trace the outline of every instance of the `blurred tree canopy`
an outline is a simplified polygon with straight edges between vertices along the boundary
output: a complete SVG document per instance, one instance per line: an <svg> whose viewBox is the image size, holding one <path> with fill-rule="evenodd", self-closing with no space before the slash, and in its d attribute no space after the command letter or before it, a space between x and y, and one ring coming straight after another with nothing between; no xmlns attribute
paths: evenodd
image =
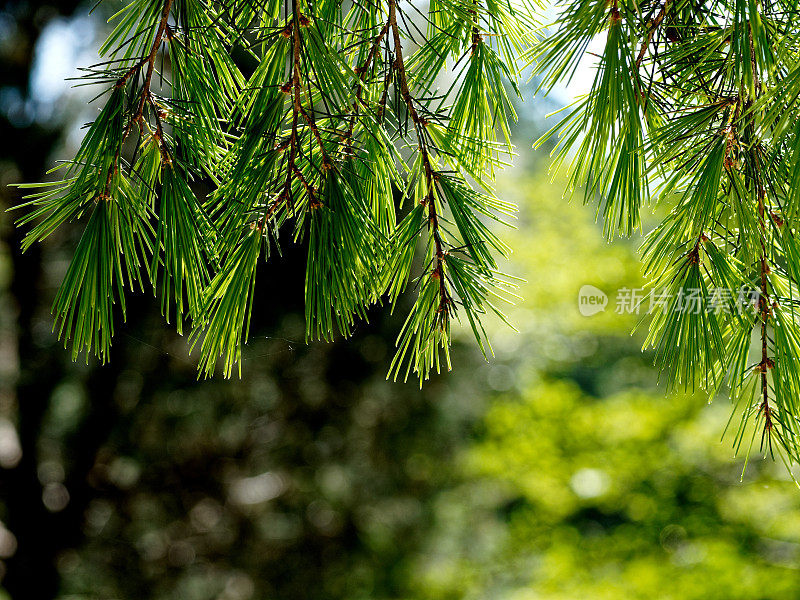
<svg viewBox="0 0 800 600"><path fill-rule="evenodd" d="M724 399L708 405L704 395L666 394L657 385L651 357L640 353L643 332L627 336L640 317L617 313L613 305L594 317L580 316L576 302L579 287L587 282L607 291L642 286L633 243L608 245L585 208L561 205L559 182L548 184L542 176L507 181L507 192L516 194L522 207L522 224L511 246L528 282L521 291L526 299L510 316L524 328L518 339L503 336L505 363L489 370L508 369L484 416L473 428L474 440L457 454L460 483L442 492L433 504L436 524L417 560L410 598L510 599L795 598L800 580L800 500L795 483L772 460L751 460L740 484L744 459L732 460L731 442L718 436L730 410Z"/></svg>

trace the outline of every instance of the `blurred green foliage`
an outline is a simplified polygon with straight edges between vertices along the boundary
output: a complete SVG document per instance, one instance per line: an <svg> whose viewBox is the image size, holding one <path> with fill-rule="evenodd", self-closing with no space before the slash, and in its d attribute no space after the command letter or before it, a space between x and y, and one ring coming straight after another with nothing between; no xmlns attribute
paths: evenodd
<svg viewBox="0 0 800 600"><path fill-rule="evenodd" d="M525 280L522 303L512 313L521 333L495 332L497 359L486 365L462 346L458 369L418 392L416 386L386 383L380 367L391 346L378 331L336 344L291 345L287 340L302 338L302 319L289 314L275 332L281 337L259 339L250 354L259 366L240 382L154 383L150 393L140 374L153 368L130 359L116 395L125 415L91 473L98 494L86 509L85 542L59 556L64 599L147 598L186 600L267 598L406 599L465 599L794 598L799 581L800 496L779 465L763 460L751 462L740 483L743 462L733 457L729 440L719 441L730 410L724 402L708 405L701 395L665 395L633 329L639 317L615 313L615 290L640 285L635 240L608 245L585 207L567 204L545 177L512 173L505 183L523 207L512 263ZM49 433L57 439L81 401L70 386L60 388ZM607 310L590 318L579 315L577 290L587 282L609 293Z"/></svg>
<svg viewBox="0 0 800 600"><path fill-rule="evenodd" d="M740 483L743 461L734 459L729 439L719 441L731 408L724 402L708 405L702 395L664 394L648 356L640 353L641 335L628 336L642 316L616 313L616 289L641 286L634 240L607 245L586 206L569 205L559 197L560 183L547 184L543 177L521 178L507 184L521 197L523 212L513 259L528 283L523 291L525 300L513 315L524 330L519 339L502 338L510 347L501 353L517 383L515 389L496 395L476 431L474 442L458 455L462 484L436 500L437 525L418 564L412 598L572 599L691 598L796 598L799 583L800 496L794 483L770 459L750 463ZM584 284L593 284L610 295L605 313L582 317L577 306L578 289Z"/></svg>

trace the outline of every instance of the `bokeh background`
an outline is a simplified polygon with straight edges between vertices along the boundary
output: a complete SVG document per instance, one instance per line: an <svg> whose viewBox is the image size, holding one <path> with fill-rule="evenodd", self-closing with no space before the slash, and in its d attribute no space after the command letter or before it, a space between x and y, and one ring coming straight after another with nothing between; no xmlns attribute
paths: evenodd
<svg viewBox="0 0 800 600"><path fill-rule="evenodd" d="M455 345L455 371L435 378L423 388L384 380L401 317L376 309L351 341L305 345L302 304L303 250L289 246L259 273L254 320L241 380L198 381L185 341L164 324L150 295L135 296L125 325L120 324L110 365L72 363L51 331L50 304L80 230L65 230L22 256L13 222L20 212L2 213L0 235L0 600L184 600L715 599L775 599L800 597L800 493L780 465L754 457L742 477L743 460L722 435L731 407L695 394L665 394L634 329L639 317L615 314L613 299L606 311L587 319L577 309L577 289L587 283L607 291L642 286L635 239L605 243L590 208L562 198L562 183L547 176L547 157L529 150L551 108L528 89L515 134L520 154L498 182L500 194L520 204L519 228L508 235L515 252L508 269L525 280L518 305L508 310L519 333L491 323L496 358L487 364L466 337ZM115 2L102 3L89 17L90 4L73 1L40 3L0 0L0 207L7 209L21 200L11 183L41 180L56 159L70 156L95 108L86 104L89 92L63 81L93 62Z"/></svg>

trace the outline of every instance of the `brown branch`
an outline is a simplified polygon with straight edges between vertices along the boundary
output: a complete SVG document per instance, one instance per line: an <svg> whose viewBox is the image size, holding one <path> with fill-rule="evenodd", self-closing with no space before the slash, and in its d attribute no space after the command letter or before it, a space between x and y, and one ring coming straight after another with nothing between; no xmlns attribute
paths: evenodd
<svg viewBox="0 0 800 600"><path fill-rule="evenodd" d="M156 130L153 136L157 142L163 163L167 165L172 165L172 160L165 147L164 140L164 134L162 122L161 107L157 105L151 95L149 98L149 102L153 110L156 126Z"/></svg>
<svg viewBox="0 0 800 600"><path fill-rule="evenodd" d="M350 118L349 126L347 132L344 137L345 147L345 154L349 153L351 146L351 141L355 125L358 115L359 105L363 104L362 95L367 73L373 60L375 59L381 47L381 43L389 30L390 23L387 19L387 21L379 33L373 40L369 51L363 65L357 67L356 72L359 76L359 80L355 85L355 98L352 108L353 113Z"/></svg>
<svg viewBox="0 0 800 600"><path fill-rule="evenodd" d="M323 158L322 169L326 170L332 167L332 163L325 149L322 137L312 112L303 108L301 96L302 92L301 61L302 40L300 28L309 26L310 20L299 12L296 0L292 1L293 16L283 29L282 36L292 40L292 61L291 65L292 79L281 87L282 92L291 95L292 109L292 118L289 139L278 146L276 150L288 150L285 179L282 187L283 191L273 200L256 226L263 227L283 203L290 209L293 205L292 184L295 177L304 187L309 197L309 205L313 208L320 205L314 187L307 181L302 172L297 166L297 158L299 150L299 122L301 116L311 131L320 149Z"/></svg>
<svg viewBox="0 0 800 600"><path fill-rule="evenodd" d="M383 84L383 90L378 104L377 117L378 123L382 123L385 112L389 88L392 82L392 69L387 69Z"/></svg>
<svg viewBox="0 0 800 600"><path fill-rule="evenodd" d="M428 163L428 158L427 151L424 144L424 128L427 122L419 115L410 92L402 52L402 42L396 14L396 0L389 0L389 23L393 35L395 51L395 58L394 67L397 73L401 96L408 109L409 115L417 130L420 150L423 154L424 162Z"/></svg>
<svg viewBox="0 0 800 600"><path fill-rule="evenodd" d="M128 79L136 73L147 63L148 57L145 57L136 63L127 71L123 75L117 79L115 86L117 88L121 88L127 83Z"/></svg>
<svg viewBox="0 0 800 600"><path fill-rule="evenodd" d="M140 99L138 108L133 120L135 121L142 118L145 102L150 94L150 85L155 65L155 60L164 34L167 27L167 23L173 0L165 0L162 10L161 16L158 28L154 38L150 53L147 58L147 69L144 81L142 95Z"/></svg>
<svg viewBox="0 0 800 600"><path fill-rule="evenodd" d="M761 319L760 335L761 339L761 374L760 378L762 398L760 408L764 418L764 428L762 436L766 435L769 444L771 444L771 432L773 427L772 412L769 402L768 371L775 363L768 357L768 320L771 312L768 285L768 275L770 271L767 260L766 237L767 233L766 220L766 192L761 177L759 148L755 135L755 128L751 116L746 127L752 160L751 171L756 189L757 195L761 250L759 263L760 281L760 293L759 304ZM749 34L750 46L750 59L755 84L756 96L752 101L757 100L759 86L757 66L752 36L752 30ZM751 101L746 103L746 109L751 108ZM744 112L749 113L749 109Z"/></svg>
<svg viewBox="0 0 800 600"><path fill-rule="evenodd" d="M761 246L760 267L760 290L759 305L761 320L761 357L760 370L762 399L760 409L764 417L764 431L769 438L773 426L768 391L768 371L775 363L768 357L768 333L767 329L770 312L770 305L768 289L768 278L769 268L767 261L765 238L766 234L766 220L765 191L763 186L759 180L757 186L759 225L761 230L760 241Z"/></svg>
<svg viewBox="0 0 800 600"><path fill-rule="evenodd" d="M298 145L298 127L301 108L301 101L300 97L301 87L300 57L301 51L301 40L298 22L298 12L296 0L292 1L294 17L291 23L293 44L292 57L292 80L291 84L292 102L292 121L289 142L289 154L287 160L287 171L282 198L290 207L292 203L292 195L291 191L292 177L297 169L295 164Z"/></svg>
<svg viewBox="0 0 800 600"><path fill-rule="evenodd" d="M171 161L163 145L163 131L157 109L149 89L154 69L155 61L165 31L173 0L165 0L154 39L149 53L135 64L118 79L115 85L115 90L123 87L132 76L147 65L147 69L137 110L130 118L124 129L121 140L107 173L104 189L99 199L109 199L113 177L119 171L119 162L121 158L122 147L134 124L142 121L145 101L149 100L156 114L157 128L155 136L159 145L159 150L166 164L170 165Z"/></svg>
<svg viewBox="0 0 800 600"><path fill-rule="evenodd" d="M410 118L414 124L417 136L418 147L425 172L427 192L423 203L428 207L428 224L434 241L435 249L434 261L436 265L431 273L432 277L439 280L440 301L439 310L443 327L447 324L451 302L450 296L445 281L444 265L445 257L444 245L442 240L434 196L434 174L430 161L429 151L426 144L425 131L427 121L419 115L409 88L403 56L401 35L397 20L396 9L396 0L388 0L389 10L388 20L393 36L395 55L394 67L400 87L400 94L407 107Z"/></svg>
<svg viewBox="0 0 800 600"><path fill-rule="evenodd" d="M314 137L320 149L323 158L322 169L325 170L332 168L332 163L325 149L323 141L318 127L313 116L313 114L305 110L301 105L299 108L300 113L306 122Z"/></svg>
<svg viewBox="0 0 800 600"><path fill-rule="evenodd" d="M478 27L479 21L477 9L473 8L477 5L477 0L473 0L473 7L469 12L473 20L472 33L472 39L470 55L474 55L479 45L483 39L482 35Z"/></svg>
<svg viewBox="0 0 800 600"><path fill-rule="evenodd" d="M647 36L641 47L635 62L637 68L641 66L647 51L647 50L651 43L658 28L661 24L668 10L671 0L665 0L664 4L657 16L656 16L648 30Z"/></svg>

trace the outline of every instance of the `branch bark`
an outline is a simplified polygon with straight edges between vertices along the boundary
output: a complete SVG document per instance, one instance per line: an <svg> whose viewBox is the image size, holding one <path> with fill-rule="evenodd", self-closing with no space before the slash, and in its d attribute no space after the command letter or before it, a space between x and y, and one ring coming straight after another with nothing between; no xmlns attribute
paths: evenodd
<svg viewBox="0 0 800 600"><path fill-rule="evenodd" d="M392 32L396 57L394 66L400 88L400 95L407 107L409 115L415 127L418 142L418 146L425 174L427 194L424 201L428 210L428 222L435 248L434 267L431 273L432 278L438 279L440 300L439 311L443 329L448 322L450 307L452 303L445 279L444 267L445 253L434 196L434 172L431 165L429 151L425 135L426 120L420 116L410 91L403 56L401 35L397 20L396 0L388 0L389 10L388 20Z"/></svg>

